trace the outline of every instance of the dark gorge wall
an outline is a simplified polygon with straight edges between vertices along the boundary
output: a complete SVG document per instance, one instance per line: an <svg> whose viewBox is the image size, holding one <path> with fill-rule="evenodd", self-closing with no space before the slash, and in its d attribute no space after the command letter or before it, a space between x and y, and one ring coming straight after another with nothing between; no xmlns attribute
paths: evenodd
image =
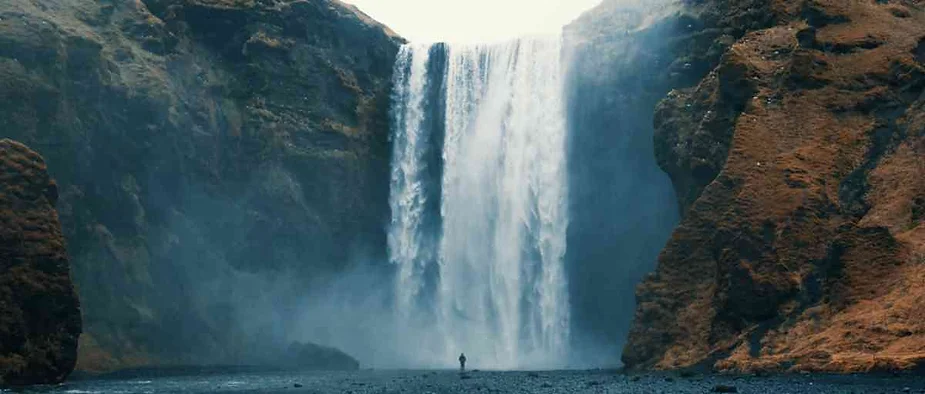
<svg viewBox="0 0 925 394"><path fill-rule="evenodd" d="M676 8L666 1L649 9L606 2L566 27L565 33L567 60L569 65L568 94L570 213L567 259L573 322L572 335L576 353L574 362L585 365L616 365L635 308L634 291L636 284L654 268L657 257L678 220L677 207L669 178L658 166L653 153L653 119L656 105L673 86L689 84L703 73L702 67L693 67L678 59L678 49L687 44L694 29L674 14ZM646 17L653 17L656 24L646 24Z"/></svg>
<svg viewBox="0 0 925 394"><path fill-rule="evenodd" d="M72 258L73 272L84 307L85 334L81 339L80 368L94 370L162 363L256 363L273 357L273 351L288 346L287 326L294 314L295 297L311 288L313 281L335 273L356 261L385 258L384 226L388 219L388 108L392 67L401 39L356 10L335 0L243 0L47 1L11 0L0 4L0 124L3 135L27 143L44 155L61 191L58 207Z"/></svg>
<svg viewBox="0 0 925 394"><path fill-rule="evenodd" d="M921 282L925 276L923 117L925 9L916 1L756 0L662 1L631 9L609 0L567 27L570 220L567 257L576 365L614 364L626 339L622 360L631 368L709 368L726 371L783 370L857 371L911 369L925 361ZM156 364L273 362L284 349L295 349L285 362L310 365L317 350L354 367L355 362L321 346L291 344L294 327L333 331L322 315L305 316L302 297L325 293L323 284L362 261L385 261L389 184L389 107L393 66L402 39L356 10L335 0L156 0L134 1L11 0L0 3L0 135L24 142L44 156L57 183L58 209L84 311L78 366L87 371ZM24 371L48 372L44 379L61 380L73 364L76 304L58 270L53 277L61 302L2 314L4 318L60 308L58 342L65 348L54 358L30 358L19 330L3 331L5 378L13 382ZM443 121L440 115L429 117L428 180L439 186ZM439 104L446 47L431 48L430 106ZM378 329L375 315L338 305L323 311L361 316L355 320ZM379 266L361 281L381 286L390 269ZM361 298L376 294L348 281L340 292ZM18 282L0 296L17 298L30 288ZM60 266L62 247L41 254ZM427 210L440 210L439 198L432 198ZM358 324L348 318L333 327ZM52 231L50 244L62 244Z"/></svg>
<svg viewBox="0 0 925 394"><path fill-rule="evenodd" d="M571 202L568 259L576 339L581 357L588 357L582 348L606 346L609 356L616 358L631 327L633 310L638 310L634 287L653 270L680 216L701 187L713 179L724 162L723 144L714 140L721 137L700 131L692 142L675 133L719 129L735 120L735 108L698 121L669 128L663 115L663 99L678 94L672 91L698 85L717 66L735 41L747 32L773 24L775 14L768 11L767 1L720 0L711 2L661 1L640 3L605 1L566 28L565 34L571 60L569 101ZM665 153L678 149L691 151L690 157L675 161ZM694 109L689 105L677 109L682 112Z"/></svg>

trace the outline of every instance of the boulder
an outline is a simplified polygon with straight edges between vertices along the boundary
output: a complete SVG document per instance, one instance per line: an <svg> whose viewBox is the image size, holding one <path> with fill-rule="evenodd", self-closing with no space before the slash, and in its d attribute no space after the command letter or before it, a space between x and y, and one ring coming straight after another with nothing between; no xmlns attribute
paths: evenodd
<svg viewBox="0 0 925 394"><path fill-rule="evenodd" d="M358 361L349 355L335 348L323 346L307 342L293 342L290 346L285 357L285 367L303 370L326 370L351 371L358 370L360 365Z"/></svg>

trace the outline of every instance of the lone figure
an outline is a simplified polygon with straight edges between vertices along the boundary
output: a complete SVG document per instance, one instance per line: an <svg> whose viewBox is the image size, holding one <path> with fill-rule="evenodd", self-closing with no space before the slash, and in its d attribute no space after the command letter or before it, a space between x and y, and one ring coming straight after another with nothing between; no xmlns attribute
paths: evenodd
<svg viewBox="0 0 925 394"><path fill-rule="evenodd" d="M460 357L459 355L460 370L461 372L465 371L465 364L467 360L466 355L465 357L464 353L461 353Z"/></svg>

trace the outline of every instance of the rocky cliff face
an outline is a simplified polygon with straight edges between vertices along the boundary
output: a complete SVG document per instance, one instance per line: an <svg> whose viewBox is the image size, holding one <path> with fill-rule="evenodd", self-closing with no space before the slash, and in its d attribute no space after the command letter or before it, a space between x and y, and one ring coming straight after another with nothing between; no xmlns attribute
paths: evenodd
<svg viewBox="0 0 925 394"><path fill-rule="evenodd" d="M683 8L681 3L673 0L653 0L641 4L610 0L588 12L567 27L565 33L570 63L569 94L570 215L568 261L573 319L577 322L572 331L583 359L590 353L603 351L616 358L630 329L635 303L632 290L646 275L654 270L657 257L678 221L678 202L670 181L652 153L655 149L653 120L658 103L673 89L694 86L712 70L732 43L746 31L768 25L771 18L762 8L762 1L716 1L713 7ZM615 358L590 361L595 365L615 363Z"/></svg>
<svg viewBox="0 0 925 394"><path fill-rule="evenodd" d="M69 273L68 255L55 206L58 196L56 184L49 178L44 159L22 144L4 138L0 142L0 243L0 386L60 382L73 370L77 357L77 344L81 329L80 308Z"/></svg>
<svg viewBox="0 0 925 394"><path fill-rule="evenodd" d="M876 1L808 0L804 1L736 2L710 1L690 2L684 12L705 36L713 36L722 56L705 59L709 72L693 86L672 91L655 114L657 158L675 185L684 217L659 258L658 269L638 287L636 319L622 358L630 368L670 369L700 366L724 371L803 370L846 372L915 368L925 362L925 291L925 230L922 205L925 200L925 57L925 10L918 1ZM722 13L740 21L730 24L708 16Z"/></svg>
<svg viewBox="0 0 925 394"><path fill-rule="evenodd" d="M81 341L80 368L94 370L158 363L253 363L255 355L275 344L286 347L284 328L292 308L290 294L303 293L313 280L343 268L352 260L380 257L384 252L383 226L388 217L388 108L391 68L401 40L357 10L335 0L218 0L48 1L10 0L0 6L0 130L43 153L60 185L59 212L71 250L73 270L83 303L86 332Z"/></svg>

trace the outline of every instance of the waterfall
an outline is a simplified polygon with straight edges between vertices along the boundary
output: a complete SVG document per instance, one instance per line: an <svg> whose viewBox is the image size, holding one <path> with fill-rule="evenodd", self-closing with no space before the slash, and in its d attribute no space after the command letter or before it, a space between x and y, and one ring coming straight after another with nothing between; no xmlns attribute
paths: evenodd
<svg viewBox="0 0 925 394"><path fill-rule="evenodd" d="M419 334L420 362L430 367L451 365L460 352L465 352L475 366L498 369L562 367L565 361L569 337L569 299L563 261L566 249L567 216L566 135L564 76L561 39L525 39L491 46L407 45L402 48L395 66L392 119L393 123L393 151L390 200L392 215L388 237L389 256L396 269L394 310L410 333Z"/></svg>

